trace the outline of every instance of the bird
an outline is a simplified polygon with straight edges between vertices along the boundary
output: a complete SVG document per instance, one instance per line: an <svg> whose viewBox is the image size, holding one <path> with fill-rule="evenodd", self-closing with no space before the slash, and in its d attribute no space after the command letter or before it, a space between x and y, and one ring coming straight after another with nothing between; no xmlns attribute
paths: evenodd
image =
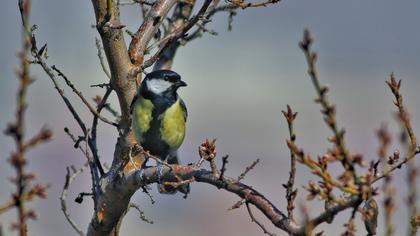
<svg viewBox="0 0 420 236"><path fill-rule="evenodd" d="M181 80L181 76L176 72L169 70L157 70L147 74L141 83L139 88L131 103L132 125L132 129L137 143L151 154L170 164L180 164L177 153L177 151L185 139L186 124L188 113L184 102L180 97L177 92L179 88L187 86L185 82ZM186 195L189 193L189 184L184 184L175 189L174 187L162 184L158 184L160 193L173 194L178 191Z"/></svg>

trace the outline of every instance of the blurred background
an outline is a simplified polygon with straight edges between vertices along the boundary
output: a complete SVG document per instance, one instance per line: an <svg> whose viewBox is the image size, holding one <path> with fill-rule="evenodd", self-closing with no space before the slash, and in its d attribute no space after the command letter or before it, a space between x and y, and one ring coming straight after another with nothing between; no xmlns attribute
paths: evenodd
<svg viewBox="0 0 420 236"><path fill-rule="evenodd" d="M219 32L219 36L207 35L180 48L173 67L189 85L180 92L186 102L189 114L187 135L179 154L184 164L198 160L197 147L206 138L216 138L219 157L230 154L227 175L236 177L256 158L261 158L260 164L243 180L264 194L281 209L285 210L285 191L281 185L287 181L290 160L285 141L288 136L287 125L281 113L289 103L299 114L296 121L297 144L313 155L323 154L329 146L326 138L331 134L324 124L317 105L313 103L315 92L306 73L307 67L304 57L298 46L304 28L309 28L315 39L314 49L318 52L319 79L330 87L329 97L337 105L339 125L346 128L346 140L352 153L363 153L367 161L377 158L378 143L374 131L385 121L393 133L394 147L398 146L397 136L399 129L393 114L392 95L384 82L392 71L403 82L402 89L407 107L411 112L414 129L420 132L420 77L420 31L418 26L420 2L413 0L395 1L391 0L347 1L325 0L286 0L266 8L240 10L234 19L232 32L227 32L227 13L218 14L208 27ZM39 213L39 220L29 222L30 235L76 235L60 211L59 196L64 183L65 168L70 165L81 166L86 160L62 130L67 126L74 134L80 134L77 125L54 89L50 79L35 64L31 69L31 74L36 80L29 89L29 107L26 119L28 137L45 125L54 131L54 140L28 153L29 164L27 170L36 173L39 182L51 184L48 199L33 201L28 205ZM169 235L173 236L214 235L249 236L263 234L259 227L251 222L245 208L227 211L238 199L234 195L204 184L194 183L187 201L181 195L165 196L157 194L155 185L152 192L156 202L153 206L147 196L139 192L132 198L155 223L150 225L140 220L134 209L126 215L122 228L122 235ZM39 44L48 43L49 64L58 66L88 98L104 93L102 89L88 86L107 82L96 55L95 38L99 35L91 26L95 21L91 2L82 0L64 1L34 0L31 21L40 27L36 32ZM14 72L18 62L16 55L20 48L20 17L16 1L1 1L0 6L0 77L0 129L4 130L8 122L14 119L17 80ZM87 171L77 179L71 187L68 199L68 206L72 216L85 232L92 213L92 203L88 198L80 205L73 201L79 192L90 190L90 179ZM0 139L1 160L0 165L0 203L6 201L14 190L8 178L15 174L7 162L8 155L14 148L13 140L1 134ZM395 171L394 184L399 187L395 196L398 202L394 220L398 235L405 234L408 226L408 215L405 203L407 193L405 170ZM100 123L98 140L102 161L110 164L117 135L113 127ZM299 189L296 205L308 204L311 216L317 216L323 207L315 202L306 202L306 191L301 188L311 176L306 168L299 166L297 170L297 185ZM135 6L122 7L122 20L129 30L135 31L142 20L140 10ZM348 211L339 216L333 225L322 224L318 230L325 230L326 235L338 235L352 212ZM66 87L66 92L84 118L90 122L91 114ZM15 235L7 229L16 216L13 211L0 217L7 235ZM287 235L273 226L255 209L255 214L272 233ZM364 227L358 219L357 235L365 235ZM110 101L114 108L119 107L114 94ZM378 229L382 233L382 214Z"/></svg>

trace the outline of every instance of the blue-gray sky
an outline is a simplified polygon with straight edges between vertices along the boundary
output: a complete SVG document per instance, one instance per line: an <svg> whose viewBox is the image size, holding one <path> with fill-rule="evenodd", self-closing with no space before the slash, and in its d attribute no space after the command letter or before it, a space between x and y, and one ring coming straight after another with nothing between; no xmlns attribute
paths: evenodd
<svg viewBox="0 0 420 236"><path fill-rule="evenodd" d="M196 147L206 138L217 138L218 154L231 154L227 175L236 176L257 157L262 161L246 178L245 182L257 188L281 208L285 209L284 191L281 184L287 181L289 161L285 140L289 134L281 112L289 103L299 113L296 126L298 144L314 155L323 153L328 146L326 139L329 134L319 113L319 108L313 101L315 93L306 72L306 63L298 45L304 28L310 29L315 39L314 47L319 56L318 67L321 81L330 86L330 97L338 105L338 123L345 127L348 145L352 152L363 153L368 160L376 158L377 142L373 131L386 121L393 132L398 132L398 126L393 118L392 96L384 83L391 71L404 81L402 89L407 106L411 112L415 130L419 130L420 110L417 105L420 100L420 31L418 26L420 2L413 0L360 0L348 1L326 0L286 0L276 5L259 9L238 10L231 32L227 32L227 14L219 14L209 26L220 33L217 37L207 35L180 48L173 67L189 85L180 92L189 109L188 132L180 152L185 163L197 160ZM84 159L63 132L63 126L69 127L75 133L79 132L75 123L47 77L39 68L33 65L31 73L37 81L30 87L27 123L28 134L33 134L45 124L54 131L55 140L27 154L30 162L27 169L37 173L39 181L51 184L48 199L30 204L40 215L40 219L30 224L31 235L74 235L61 212L58 199L64 180L65 167L71 164L82 165ZM193 184L190 199L184 200L179 196L160 196L154 191L157 203L153 206L143 194L136 194L132 201L139 203L155 224L148 225L137 218L135 212L129 213L122 227L123 235L143 234L148 235L261 235L260 229L250 221L245 209L225 211L239 199L232 195L203 184ZM57 65L89 98L102 93L102 89L91 89L89 85L107 81L98 63L94 39L99 36L93 27L94 16L90 0L56 1L34 1L31 22L39 26L37 33L39 43L48 42L49 63ZM0 3L1 51L0 58L1 130L14 118L15 93L17 84L14 73L17 63L16 55L20 47L20 20L16 1L4 1ZM70 212L84 230L92 213L89 199L80 205L71 201L79 191L89 191L89 177L85 173L72 186L69 201ZM8 198L13 189L7 178L14 174L6 161L14 143L8 138L0 135L1 165L0 171L1 202ZM407 212L402 200L406 197L405 171L397 171L394 180L401 187L396 196L399 200L395 220L399 233L404 233L407 226ZM102 158L110 163L117 133L111 128L101 124L99 145ZM139 8L125 7L122 11L123 22L132 31L136 30L141 18ZM307 169L299 166L297 179L299 188L311 177ZM322 225L328 235L338 235L343 221L333 225ZM66 91L86 119L91 119L90 114L72 94ZM7 226L14 214L0 216L0 222ZM306 192L300 188L297 204L305 202ZM286 235L272 227L269 222L263 221L276 235ZM320 206L314 206L310 215L316 215L320 210ZM359 226L357 235L365 235L363 227ZM117 99L112 97L112 105L117 108ZM346 213L339 219L347 219L350 213Z"/></svg>

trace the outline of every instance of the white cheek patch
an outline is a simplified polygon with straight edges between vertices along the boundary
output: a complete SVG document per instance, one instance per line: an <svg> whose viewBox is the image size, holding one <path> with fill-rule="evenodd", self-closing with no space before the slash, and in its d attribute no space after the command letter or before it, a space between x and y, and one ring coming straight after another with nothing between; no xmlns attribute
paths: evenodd
<svg viewBox="0 0 420 236"><path fill-rule="evenodd" d="M171 87L172 84L168 81L156 79L152 79L147 81L147 86L149 90L156 94L160 94L162 93Z"/></svg>

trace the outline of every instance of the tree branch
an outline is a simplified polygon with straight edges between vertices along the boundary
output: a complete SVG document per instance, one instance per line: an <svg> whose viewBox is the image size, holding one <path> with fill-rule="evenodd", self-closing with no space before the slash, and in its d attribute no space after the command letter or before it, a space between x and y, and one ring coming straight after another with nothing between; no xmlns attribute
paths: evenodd
<svg viewBox="0 0 420 236"><path fill-rule="evenodd" d="M152 65L161 57L161 54L167 50L168 55L166 55L166 59L161 61L161 62L155 69L159 67L161 68L170 66L172 62L171 62L178 46L177 40L185 36L188 31L201 19L202 19L206 11L209 7L213 0L205 0L202 6L196 15L190 20L185 24L178 28L176 28L171 32L167 34L164 38L160 40L159 45L161 45L159 50L148 60L143 63L142 69L146 68Z"/></svg>
<svg viewBox="0 0 420 236"><path fill-rule="evenodd" d="M118 126L119 125L114 122L110 121L106 118L102 116L98 113L96 109L95 110L82 94L80 91L76 89L72 82L54 65L51 68L55 71L57 72L58 76L62 77L67 85L67 86L71 88L73 92L77 95L86 106L91 113L105 123L118 127ZM41 60L42 60L41 56L36 59Z"/></svg>
<svg viewBox="0 0 420 236"><path fill-rule="evenodd" d="M93 7L95 12L97 29L101 37L103 46L107 59L111 74L111 82L112 88L116 91L120 106L121 112L121 119L120 123L126 127L119 127L124 130L128 128L130 124L129 113L129 107L136 91L136 79L128 74L131 63L128 55L128 51L124 39L122 28L116 28L108 27L109 24L116 25L121 25L119 17L120 13L118 4L112 4L112 12L110 20L107 17L107 0L92 0ZM119 143L120 146L126 146L122 143ZM118 150L116 153L120 153ZM123 138L121 142L125 139Z"/></svg>
<svg viewBox="0 0 420 236"><path fill-rule="evenodd" d="M143 63L144 59L145 52L150 41L156 33L162 21L168 13L170 9L174 6L177 1L175 0L157 0L149 11L146 18L135 34L133 35L132 40L129 47L129 54L131 61L133 65L138 67Z"/></svg>
<svg viewBox="0 0 420 236"><path fill-rule="evenodd" d="M292 232L296 230L295 226L290 223L287 218L286 215L276 208L272 203L256 190L232 178L224 177L223 180L219 180L218 176L214 176L212 172L208 170L197 168L193 165L189 166L173 165L170 167L165 166L159 170L155 167L147 168L143 170L136 170L129 173L126 177L127 184L139 188L159 181L159 171L161 171L161 180L166 181L177 181L177 176L184 180L194 178L196 182L206 183L235 194L249 203L255 206L276 226L288 232Z"/></svg>
<svg viewBox="0 0 420 236"><path fill-rule="evenodd" d="M290 220L294 220L293 211L295 207L294 204L294 199L296 198L297 194L297 189L294 189L294 185L296 172L296 157L293 151L290 150L290 154L291 164L290 168L289 179L287 183L282 186L286 188L286 195L287 205L288 217ZM285 117L288 124L289 135L290 141L293 145L295 143L296 137L296 136L294 132L293 123L297 115L297 112L293 112L293 111L289 105L287 105L287 113L286 111L282 111L282 112Z"/></svg>
<svg viewBox="0 0 420 236"><path fill-rule="evenodd" d="M167 33L171 32L176 29L182 27L182 25L186 24L185 20L190 17L194 6L196 2L194 0L191 4L187 4L179 1L175 8L168 27ZM172 66L173 60L175 56L176 52L180 45L178 41L176 41L165 47L158 56L158 58L154 66L153 70L164 69L170 69ZM164 45L159 46L162 48Z"/></svg>
<svg viewBox="0 0 420 236"><path fill-rule="evenodd" d="M78 170L76 170L72 165L72 174L69 167L66 168L67 173L65 177L65 182L60 198L61 208L67 220L75 231L76 231L79 236L84 236L85 234L84 233L71 217L67 210L66 199L68 190L71 184L76 177L81 173L82 173L87 166L88 162L87 162Z"/></svg>
<svg viewBox="0 0 420 236"><path fill-rule="evenodd" d="M259 222L254 216L250 207L248 203L246 201L246 206L247 210L252 222L254 222L263 230L264 234L266 234L272 236L276 236L276 234L272 233L269 232L262 223Z"/></svg>

